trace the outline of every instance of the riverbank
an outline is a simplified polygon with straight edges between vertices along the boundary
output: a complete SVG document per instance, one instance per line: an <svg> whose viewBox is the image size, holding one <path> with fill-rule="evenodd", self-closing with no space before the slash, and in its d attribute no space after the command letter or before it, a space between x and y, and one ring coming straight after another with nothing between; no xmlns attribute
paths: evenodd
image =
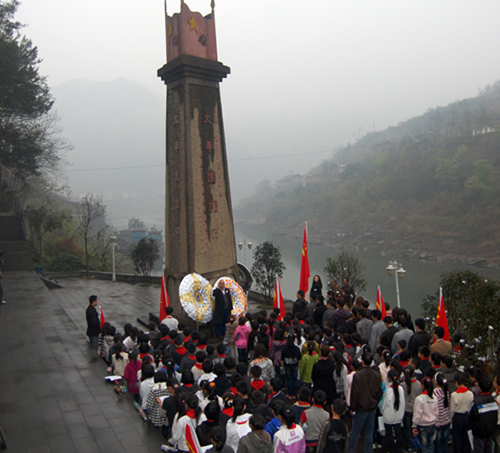
<svg viewBox="0 0 500 453"><path fill-rule="evenodd" d="M352 251L379 255L383 257L397 256L401 259L411 259L438 263L447 262L455 262L457 266L464 265L496 269L500 269L500 249L489 242L478 246L467 244L460 240L449 237L439 237L429 234L400 234L396 231L379 228L372 228L370 232L362 233L353 228L349 231L342 231L334 229L330 231L319 231L313 227L309 226L308 233L309 243L334 249L347 249ZM268 226L262 219L258 222L236 221L236 225L254 228L270 234L291 239L302 239L302 228L293 229Z"/></svg>

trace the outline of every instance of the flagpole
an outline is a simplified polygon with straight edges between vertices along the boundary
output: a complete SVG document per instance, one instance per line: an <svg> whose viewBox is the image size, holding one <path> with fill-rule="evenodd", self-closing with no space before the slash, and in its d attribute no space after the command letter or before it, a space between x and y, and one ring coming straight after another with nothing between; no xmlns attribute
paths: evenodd
<svg viewBox="0 0 500 453"><path fill-rule="evenodd" d="M165 51L166 49L166 60L168 60L168 33L167 14L167 0L164 0L164 6L165 24L165 33L166 41L165 39L166 46Z"/></svg>

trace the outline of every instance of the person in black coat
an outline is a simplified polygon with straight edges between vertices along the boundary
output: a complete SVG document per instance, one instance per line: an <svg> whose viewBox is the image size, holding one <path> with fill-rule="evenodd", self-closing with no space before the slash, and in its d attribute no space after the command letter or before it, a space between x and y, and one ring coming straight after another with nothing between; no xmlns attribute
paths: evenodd
<svg viewBox="0 0 500 453"><path fill-rule="evenodd" d="M335 364L330 354L330 348L327 344L320 347L320 359L314 364L311 375L313 383L313 392L320 390L324 391L327 396L327 405L329 408L337 396L335 381L333 375Z"/></svg>
<svg viewBox="0 0 500 453"><path fill-rule="evenodd" d="M321 279L319 275L315 275L313 279L312 286L310 292L310 296L314 295L318 296L322 296L322 289L323 287Z"/></svg>
<svg viewBox="0 0 500 453"><path fill-rule="evenodd" d="M100 333L100 322L98 312L98 300L97 296L93 295L89 297L89 305L86 310L87 329L86 334L89 338L90 343L92 347L97 353L98 343L98 337Z"/></svg>
<svg viewBox="0 0 500 453"><path fill-rule="evenodd" d="M225 286L224 279L220 279L218 285L218 286L213 292L213 296L215 300L215 305L213 317L213 321L216 327L216 337L224 337L226 329L226 325L228 321L230 315L233 308L232 299L229 290Z"/></svg>

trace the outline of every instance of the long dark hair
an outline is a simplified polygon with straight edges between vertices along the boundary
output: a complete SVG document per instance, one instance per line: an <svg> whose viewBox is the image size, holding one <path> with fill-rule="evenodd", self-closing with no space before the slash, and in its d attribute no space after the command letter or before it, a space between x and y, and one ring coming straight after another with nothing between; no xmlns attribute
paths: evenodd
<svg viewBox="0 0 500 453"><path fill-rule="evenodd" d="M238 416L243 414L246 406L246 403L244 399L240 397L236 397L234 400L233 405L234 411L233 415L231 419L234 423L235 421Z"/></svg>
<svg viewBox="0 0 500 453"><path fill-rule="evenodd" d="M444 395L444 398L443 405L446 408L450 407L449 406L449 391L448 380L444 377L442 373L436 373L435 378L437 385L441 387L443 391Z"/></svg>
<svg viewBox="0 0 500 453"><path fill-rule="evenodd" d="M342 356L340 352L336 350L336 351L333 352L332 356L335 363L335 372L338 377L341 377L341 373L343 368L343 360Z"/></svg>
<svg viewBox="0 0 500 453"><path fill-rule="evenodd" d="M412 378L415 374L415 370L412 366L408 365L404 368L404 377L407 389L407 394L411 394L412 384Z"/></svg>
<svg viewBox="0 0 500 453"><path fill-rule="evenodd" d="M428 377L425 377L422 382L422 385L425 391L427 391L428 396L431 398L433 398L433 393L434 387L432 379Z"/></svg>
<svg viewBox="0 0 500 453"><path fill-rule="evenodd" d="M389 367L390 363L391 363L392 357L391 352L388 350L384 350L382 354L382 359L383 359L386 366Z"/></svg>
<svg viewBox="0 0 500 453"><path fill-rule="evenodd" d="M117 342L115 345L115 349L116 351L115 356L116 360L123 360L123 355L122 357L121 353L123 349L123 345L122 342Z"/></svg>
<svg viewBox="0 0 500 453"><path fill-rule="evenodd" d="M392 388L394 392L394 408L397 412L398 411L400 406L399 383L399 373L395 370L393 369L389 371L388 376L389 381L392 383Z"/></svg>
<svg viewBox="0 0 500 453"><path fill-rule="evenodd" d="M222 428L220 426L216 426L214 427L213 427L210 433L210 437L214 442L215 440L215 445L214 447L216 451L222 451L224 447L226 439L226 431Z"/></svg>

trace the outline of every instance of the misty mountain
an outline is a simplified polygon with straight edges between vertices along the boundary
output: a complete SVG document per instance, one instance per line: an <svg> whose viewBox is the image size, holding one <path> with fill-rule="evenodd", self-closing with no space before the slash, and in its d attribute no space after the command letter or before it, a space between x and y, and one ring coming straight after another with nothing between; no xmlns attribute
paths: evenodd
<svg viewBox="0 0 500 453"><path fill-rule="evenodd" d="M164 224L164 198L165 100L138 84L123 78L107 82L79 79L70 81L55 87L52 91L56 100L55 107L61 119L60 124L63 129L63 135L70 140L75 148L65 157L69 164L67 168L67 182L75 198L88 191L102 195L108 208L108 220L112 222L132 216L158 215L154 222ZM133 167L130 169L116 169L121 167ZM120 220L119 225L124 225L124 221Z"/></svg>
<svg viewBox="0 0 500 453"><path fill-rule="evenodd" d="M340 151L341 156L324 162L304 176L298 175L280 179L275 183L263 182L253 196L240 203L235 209L236 222L258 223L277 234L301 237L303 221L308 221L310 238L314 242L366 251L373 250L384 254L395 253L400 256L443 258L456 258L499 265L500 247L500 132L500 82L475 97L431 110L421 116L402 123L377 134L370 134L348 149ZM361 150L365 157L355 161L350 151ZM343 159L350 162L339 164Z"/></svg>

